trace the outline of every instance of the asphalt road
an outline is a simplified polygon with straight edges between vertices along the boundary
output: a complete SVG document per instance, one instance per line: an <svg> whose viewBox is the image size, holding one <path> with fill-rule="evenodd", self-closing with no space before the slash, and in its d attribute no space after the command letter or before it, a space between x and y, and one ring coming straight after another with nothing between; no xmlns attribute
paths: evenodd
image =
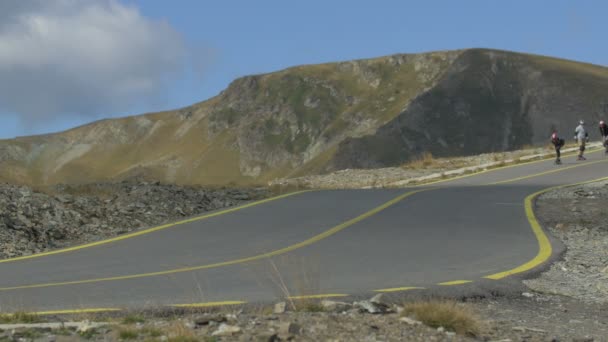
<svg viewBox="0 0 608 342"><path fill-rule="evenodd" d="M529 195L549 187L593 180L608 176L608 159L600 153L590 153L586 162L577 162L573 157L563 158L564 164L556 167L551 161L536 162L499 169L419 187L400 189L314 191L299 193L210 217L201 218L135 236L54 254L0 261L0 312L27 311L82 310L93 308L137 308L184 304L273 301L289 296L320 296L369 294L379 290L396 291L479 282L492 275L498 285L500 279L517 277L545 266L552 254L551 243L541 242L546 237L527 216L525 200Z"/></svg>

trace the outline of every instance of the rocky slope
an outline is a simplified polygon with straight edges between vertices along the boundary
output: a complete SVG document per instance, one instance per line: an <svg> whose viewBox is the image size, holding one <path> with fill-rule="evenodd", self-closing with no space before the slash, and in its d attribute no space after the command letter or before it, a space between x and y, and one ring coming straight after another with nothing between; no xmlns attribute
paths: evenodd
<svg viewBox="0 0 608 342"><path fill-rule="evenodd" d="M608 238L608 213L605 208L608 200L608 181L601 181L568 188L557 189L541 196L537 202L537 212L553 235L558 237L565 245L567 250L563 258L552 265L550 269L537 278L526 281L527 286L540 293L550 293L575 298L586 303L590 303L608 305Z"/></svg>
<svg viewBox="0 0 608 342"><path fill-rule="evenodd" d="M55 186L47 193L33 191L30 187L0 184L0 259L36 253L98 240L129 232L138 229L174 221L208 211L236 205L267 196L266 190L208 189L132 181L119 183L102 183L78 186Z"/></svg>
<svg viewBox="0 0 608 342"><path fill-rule="evenodd" d="M347 168L368 168L396 166L430 151L434 156L453 156L518 149L525 145L543 143L551 127L559 128L567 136L580 117L595 122L608 107L608 68L538 56L479 49L422 54L403 54L373 59L295 67L274 73L244 77L236 80L223 92L214 98L179 110L97 122L57 134L0 141L0 180L32 184L83 183L138 176L175 183L190 184L260 184L276 178L311 175Z"/></svg>

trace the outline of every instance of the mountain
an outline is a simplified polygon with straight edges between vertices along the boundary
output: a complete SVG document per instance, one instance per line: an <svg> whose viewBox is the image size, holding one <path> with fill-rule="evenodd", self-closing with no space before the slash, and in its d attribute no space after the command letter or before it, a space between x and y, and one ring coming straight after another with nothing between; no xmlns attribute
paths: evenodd
<svg viewBox="0 0 608 342"><path fill-rule="evenodd" d="M178 110L100 121L59 133L0 141L0 180L38 185L113 180L138 176L182 184L260 184L275 178L319 173L346 168L369 168L399 165L426 152L439 156L456 156L517 149L527 145L547 143L551 129L556 128L568 139L579 119L595 122L608 111L608 68L553 58L486 49L469 49L419 54L403 54L371 59L295 67L272 73L238 78L216 97Z"/></svg>

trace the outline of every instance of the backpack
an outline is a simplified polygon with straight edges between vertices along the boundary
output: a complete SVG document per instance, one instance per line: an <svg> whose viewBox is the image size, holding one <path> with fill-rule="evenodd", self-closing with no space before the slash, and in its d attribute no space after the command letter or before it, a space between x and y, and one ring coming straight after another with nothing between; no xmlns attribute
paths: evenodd
<svg viewBox="0 0 608 342"><path fill-rule="evenodd" d="M560 139L557 135L557 133L553 133L551 137L551 140L553 144L557 147L561 147L564 146L565 142L565 140L564 139Z"/></svg>

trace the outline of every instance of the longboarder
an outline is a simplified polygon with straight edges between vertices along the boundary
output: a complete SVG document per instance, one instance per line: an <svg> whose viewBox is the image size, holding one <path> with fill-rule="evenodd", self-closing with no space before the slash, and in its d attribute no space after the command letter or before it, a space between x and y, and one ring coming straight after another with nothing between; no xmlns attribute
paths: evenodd
<svg viewBox="0 0 608 342"><path fill-rule="evenodd" d="M564 139L559 138L558 134L557 136L557 131L553 131L551 138L551 141L555 148L556 153L556 157L555 164L560 166L561 162L561 149L564 145L565 143Z"/></svg>
<svg viewBox="0 0 608 342"><path fill-rule="evenodd" d="M587 133L585 128L584 127L584 121L580 120L579 124L576 128L575 130L575 134L574 139L578 142L579 148L579 154L577 160L581 161L582 160L586 160L586 159L583 154L584 154L586 143L588 139L588 133Z"/></svg>
<svg viewBox="0 0 608 342"><path fill-rule="evenodd" d="M603 146L605 147L605 154L607 154L608 156L608 126L605 121L601 120L599 123L599 128L602 139Z"/></svg>

